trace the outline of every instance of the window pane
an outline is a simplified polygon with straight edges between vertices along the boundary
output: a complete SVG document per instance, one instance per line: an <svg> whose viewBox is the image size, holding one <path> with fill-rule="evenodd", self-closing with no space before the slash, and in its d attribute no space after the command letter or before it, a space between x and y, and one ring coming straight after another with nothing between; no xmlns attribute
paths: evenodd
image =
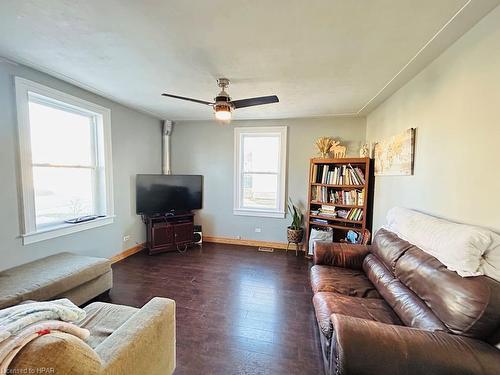
<svg viewBox="0 0 500 375"><path fill-rule="evenodd" d="M29 102L29 112L31 135L31 143L33 163L37 164L42 163L47 163L63 165L91 165L92 161L93 143L93 122L91 117L82 115L34 102Z"/></svg>
<svg viewBox="0 0 500 375"><path fill-rule="evenodd" d="M68 219L86 215L94 214L92 172L92 170L84 168L64 168L34 167L33 172L35 199L36 222L37 228L43 227L45 225L57 223Z"/></svg>
<svg viewBox="0 0 500 375"><path fill-rule="evenodd" d="M243 141L243 163L245 172L268 172L279 173L279 151L280 147L279 136L269 135L271 136L257 136L245 135Z"/></svg>
<svg viewBox="0 0 500 375"><path fill-rule="evenodd" d="M277 196L278 176L273 174L243 174L243 207L248 208L252 208L277 209Z"/></svg>

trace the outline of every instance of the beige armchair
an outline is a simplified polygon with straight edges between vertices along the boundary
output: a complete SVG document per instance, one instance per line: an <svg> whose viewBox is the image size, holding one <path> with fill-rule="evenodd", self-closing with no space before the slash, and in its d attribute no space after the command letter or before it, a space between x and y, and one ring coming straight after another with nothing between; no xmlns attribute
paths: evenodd
<svg viewBox="0 0 500 375"><path fill-rule="evenodd" d="M35 373L85 375L112 375L135 374L161 375L172 374L175 368L175 304L173 300L158 297L153 299L140 309L131 307L98 302L86 306L87 316L79 325L90 330L91 336L85 343L69 334L56 332L40 337L21 350L9 366L9 373Z"/></svg>

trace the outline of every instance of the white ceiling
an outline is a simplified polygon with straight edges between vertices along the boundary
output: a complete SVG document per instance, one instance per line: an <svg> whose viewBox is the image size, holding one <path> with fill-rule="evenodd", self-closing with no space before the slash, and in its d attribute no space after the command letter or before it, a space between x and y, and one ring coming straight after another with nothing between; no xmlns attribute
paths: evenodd
<svg viewBox="0 0 500 375"><path fill-rule="evenodd" d="M357 114L364 115L390 95L498 4L498 0L252 0L145 0L141 1L109 0L54 0L50 1L2 0L0 4L0 55L36 68L132 107L172 120L195 119L209 119L213 117L210 107L161 97L162 91L209 101L217 94L216 77L228 77L233 81L228 91L233 99L275 94L279 96L281 103L237 110L235 119L280 118Z"/></svg>

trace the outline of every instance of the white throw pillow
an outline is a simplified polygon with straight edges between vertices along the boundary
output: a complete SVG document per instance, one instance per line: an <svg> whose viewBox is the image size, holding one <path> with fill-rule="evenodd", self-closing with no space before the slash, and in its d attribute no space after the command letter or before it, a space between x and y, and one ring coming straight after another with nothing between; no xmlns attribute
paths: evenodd
<svg viewBox="0 0 500 375"><path fill-rule="evenodd" d="M484 253L483 257L481 260L480 270L482 270L485 275L490 277L500 282L500 235L499 235L491 231L491 237L492 241L488 249Z"/></svg>
<svg viewBox="0 0 500 375"><path fill-rule="evenodd" d="M449 269L456 272L463 277L486 275L500 282L500 236L487 229L456 223L441 219L415 211L399 207L395 207L387 213L387 229L395 233L401 238L415 245L436 258Z"/></svg>

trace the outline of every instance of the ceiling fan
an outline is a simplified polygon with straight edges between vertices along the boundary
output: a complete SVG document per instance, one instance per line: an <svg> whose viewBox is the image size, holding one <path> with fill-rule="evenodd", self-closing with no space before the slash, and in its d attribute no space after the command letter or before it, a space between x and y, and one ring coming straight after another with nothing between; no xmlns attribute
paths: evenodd
<svg viewBox="0 0 500 375"><path fill-rule="evenodd" d="M259 97L237 100L232 100L225 90L229 85L230 83L229 79L225 78L220 78L216 80L218 85L222 89L219 94L215 97L213 102L210 102L176 95L163 93L162 96L170 97L178 99L190 101L206 105L212 106L217 120L226 121L230 121L234 109L261 105L279 102L277 95Z"/></svg>

